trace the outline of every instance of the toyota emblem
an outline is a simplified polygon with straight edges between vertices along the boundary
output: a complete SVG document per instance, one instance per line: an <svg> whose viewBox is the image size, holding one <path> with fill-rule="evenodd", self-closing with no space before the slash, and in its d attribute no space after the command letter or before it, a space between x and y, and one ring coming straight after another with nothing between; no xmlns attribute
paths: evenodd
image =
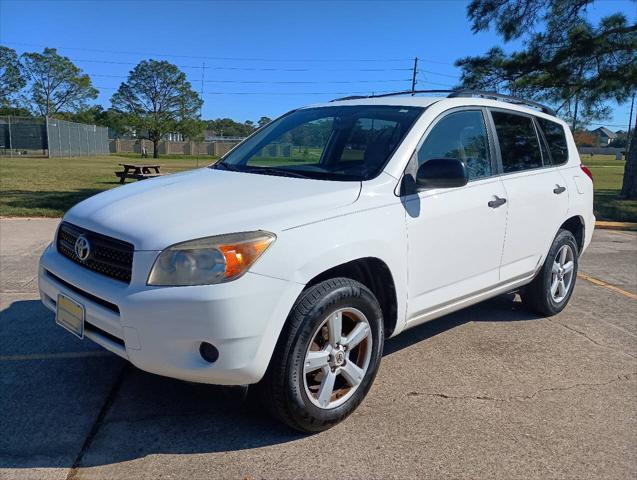
<svg viewBox="0 0 637 480"><path fill-rule="evenodd" d="M89 241L85 235L81 235L77 237L74 247L75 253L80 261L84 262L89 258L91 251L91 247Z"/></svg>

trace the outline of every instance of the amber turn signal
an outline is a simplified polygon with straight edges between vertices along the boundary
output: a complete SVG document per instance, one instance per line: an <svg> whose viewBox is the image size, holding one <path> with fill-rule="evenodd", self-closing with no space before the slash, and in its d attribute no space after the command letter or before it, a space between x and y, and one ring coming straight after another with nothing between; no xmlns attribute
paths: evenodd
<svg viewBox="0 0 637 480"><path fill-rule="evenodd" d="M218 248L225 258L226 264L225 274L224 275L227 280L238 276L245 272L250 265L267 249L274 239L272 236L268 236L246 242L233 245L220 245Z"/></svg>

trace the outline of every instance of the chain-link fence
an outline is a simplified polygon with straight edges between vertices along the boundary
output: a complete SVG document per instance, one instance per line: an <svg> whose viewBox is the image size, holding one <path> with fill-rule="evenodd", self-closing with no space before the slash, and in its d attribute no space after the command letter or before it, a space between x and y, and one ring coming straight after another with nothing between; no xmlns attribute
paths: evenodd
<svg viewBox="0 0 637 480"><path fill-rule="evenodd" d="M67 157L109 155L108 136L108 128L91 125L72 122L50 118L48 118L48 135L49 157Z"/></svg>
<svg viewBox="0 0 637 480"><path fill-rule="evenodd" d="M8 116L0 117L0 155L17 156L23 155L32 156L46 156L48 148L47 143L47 136L46 119L42 118L27 118Z"/></svg>
<svg viewBox="0 0 637 480"><path fill-rule="evenodd" d="M0 117L0 155L11 156L32 156L65 157L109 155L108 137L108 128L66 121L52 118L6 117Z"/></svg>

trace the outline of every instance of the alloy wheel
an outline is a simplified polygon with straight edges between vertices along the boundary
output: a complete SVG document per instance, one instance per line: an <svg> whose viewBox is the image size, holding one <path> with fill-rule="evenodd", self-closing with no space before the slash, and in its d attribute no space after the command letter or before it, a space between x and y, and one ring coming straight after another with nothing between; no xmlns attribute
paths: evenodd
<svg viewBox="0 0 637 480"><path fill-rule="evenodd" d="M563 301L567 296L573 281L574 273L574 253L571 245L563 245L558 251L553 262L552 268L550 293L554 302L559 303Z"/></svg>
<svg viewBox="0 0 637 480"><path fill-rule="evenodd" d="M369 321L361 311L348 307L339 309L328 316L315 331L305 356L303 377L305 392L312 403L322 409L331 409L343 404L354 394L364 378L370 363L372 348L372 336Z"/></svg>

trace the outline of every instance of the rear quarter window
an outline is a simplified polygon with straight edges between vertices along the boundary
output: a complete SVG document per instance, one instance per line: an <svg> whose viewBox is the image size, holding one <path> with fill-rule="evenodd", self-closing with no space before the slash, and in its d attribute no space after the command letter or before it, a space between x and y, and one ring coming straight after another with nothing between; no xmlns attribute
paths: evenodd
<svg viewBox="0 0 637 480"><path fill-rule="evenodd" d="M565 132L563 126L555 122L541 118L536 118L547 142L551 157L551 165L560 165L565 164L568 160L568 150Z"/></svg>

